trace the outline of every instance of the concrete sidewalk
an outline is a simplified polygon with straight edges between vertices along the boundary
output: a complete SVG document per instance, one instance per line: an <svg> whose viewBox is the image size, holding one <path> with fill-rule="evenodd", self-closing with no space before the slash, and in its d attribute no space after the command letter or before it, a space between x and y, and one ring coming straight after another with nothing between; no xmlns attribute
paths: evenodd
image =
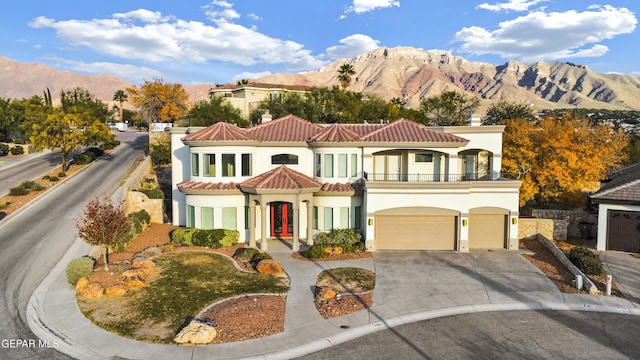
<svg viewBox="0 0 640 360"><path fill-rule="evenodd" d="M110 333L95 326L80 313L75 300L75 291L67 284L64 272L65 265L72 259L89 253L89 246L78 240L35 292L28 305L27 316L32 331L43 340L58 341L58 350L80 359L120 358L135 359L228 359L241 358L290 359L305 355L373 332L407 323L444 316L485 311L518 310L572 310L606 312L640 315L639 305L623 298L562 293L544 275L517 252L504 250L463 253L445 252L375 252L372 258L338 262L294 260L290 255L290 249L273 241L269 243L269 254L280 263L291 278L291 288L287 296L287 307L284 332L264 338L217 345L195 346L162 345L139 342ZM364 268L376 272L376 288L374 292L374 304L371 309L332 319L323 319L314 308L313 289L317 275L325 269L344 266Z"/></svg>

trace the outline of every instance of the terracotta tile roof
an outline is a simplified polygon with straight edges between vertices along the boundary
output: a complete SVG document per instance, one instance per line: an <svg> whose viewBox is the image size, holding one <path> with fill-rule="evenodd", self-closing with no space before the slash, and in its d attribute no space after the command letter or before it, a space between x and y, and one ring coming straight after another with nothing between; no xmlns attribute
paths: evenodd
<svg viewBox="0 0 640 360"><path fill-rule="evenodd" d="M357 190L358 190L356 185L355 184L347 183L323 183L319 191L324 192L353 192Z"/></svg>
<svg viewBox="0 0 640 360"><path fill-rule="evenodd" d="M451 134L447 134L429 129L422 125L412 121L402 118L386 125L368 134L361 137L360 140L365 141L388 142L445 142L460 143L467 142L468 140Z"/></svg>
<svg viewBox="0 0 640 360"><path fill-rule="evenodd" d="M255 140L247 134L246 130L241 129L235 125L223 122L218 122L204 129L198 131L183 138L182 141L246 141Z"/></svg>
<svg viewBox="0 0 640 360"><path fill-rule="evenodd" d="M279 167L247 180L240 184L241 187L245 187L257 189L307 189L320 188L321 184L316 180L301 173L293 170L283 165L279 166Z"/></svg>
<svg viewBox="0 0 640 360"><path fill-rule="evenodd" d="M640 163L636 163L620 169L612 171L606 175L606 180L602 183L600 188L597 192L590 196L594 201L599 202L605 200L632 202L640 202Z"/></svg>
<svg viewBox="0 0 640 360"><path fill-rule="evenodd" d="M340 126L349 130L361 136L368 134L383 127L387 125L388 124L341 124Z"/></svg>
<svg viewBox="0 0 640 360"><path fill-rule="evenodd" d="M276 84L264 83L250 82L250 83L238 85L233 83L224 84L224 85L213 88L209 91L222 90L232 90L246 88L252 88L275 89L282 89L300 91L308 91L314 88L309 86L303 85L288 85Z"/></svg>
<svg viewBox="0 0 640 360"><path fill-rule="evenodd" d="M187 180L177 184L178 189L183 190L224 190L238 190L238 184L232 182L228 183L218 182L219 183L200 182L191 180Z"/></svg>
<svg viewBox="0 0 640 360"><path fill-rule="evenodd" d="M360 136L358 134L339 124L334 124L324 128L322 131L311 137L310 141L321 142L347 142L354 141L358 140Z"/></svg>
<svg viewBox="0 0 640 360"><path fill-rule="evenodd" d="M268 142L301 142L306 141L324 129L324 127L310 122L294 115L288 115L248 129L245 132L250 136L258 140Z"/></svg>

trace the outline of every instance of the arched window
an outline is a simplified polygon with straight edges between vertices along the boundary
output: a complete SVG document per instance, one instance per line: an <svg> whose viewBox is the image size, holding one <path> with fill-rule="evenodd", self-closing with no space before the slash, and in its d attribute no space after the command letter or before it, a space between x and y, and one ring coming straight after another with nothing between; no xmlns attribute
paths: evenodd
<svg viewBox="0 0 640 360"><path fill-rule="evenodd" d="M271 157L271 161L272 165L297 165L298 163L298 157L297 155L289 154L276 154Z"/></svg>

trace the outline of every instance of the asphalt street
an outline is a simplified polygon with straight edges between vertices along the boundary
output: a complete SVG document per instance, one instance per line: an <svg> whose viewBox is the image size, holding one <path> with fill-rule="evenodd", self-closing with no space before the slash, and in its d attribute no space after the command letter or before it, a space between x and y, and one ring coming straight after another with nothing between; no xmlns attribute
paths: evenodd
<svg viewBox="0 0 640 360"><path fill-rule="evenodd" d="M619 314L576 311L505 311L467 314L439 318L412 323L367 335L301 358L306 360L367 359L517 359L640 359L640 342L636 341L640 333L640 322L637 316Z"/></svg>
<svg viewBox="0 0 640 360"><path fill-rule="evenodd" d="M94 195L112 195L126 177L130 169L142 155L144 143L148 142L148 134L130 132L117 135L122 142L118 149L100 159L94 164L42 195L40 199L8 217L0 221L0 287L3 291L0 300L0 359L27 359L32 358L55 359L65 359L69 357L56 351L54 343L41 343L27 326L25 314L27 303L32 293L77 238L75 223L86 203ZM50 161L45 155L41 160L46 163Z"/></svg>

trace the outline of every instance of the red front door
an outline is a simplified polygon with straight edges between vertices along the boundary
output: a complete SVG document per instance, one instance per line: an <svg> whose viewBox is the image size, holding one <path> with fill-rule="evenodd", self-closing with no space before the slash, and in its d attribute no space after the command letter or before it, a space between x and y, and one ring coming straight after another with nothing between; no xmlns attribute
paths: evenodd
<svg viewBox="0 0 640 360"><path fill-rule="evenodd" d="M271 236L278 237L293 237L293 213L292 204L287 202L270 202L271 220Z"/></svg>

